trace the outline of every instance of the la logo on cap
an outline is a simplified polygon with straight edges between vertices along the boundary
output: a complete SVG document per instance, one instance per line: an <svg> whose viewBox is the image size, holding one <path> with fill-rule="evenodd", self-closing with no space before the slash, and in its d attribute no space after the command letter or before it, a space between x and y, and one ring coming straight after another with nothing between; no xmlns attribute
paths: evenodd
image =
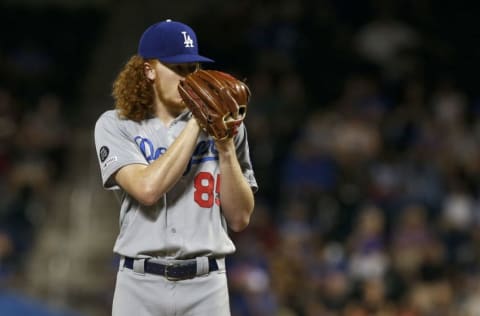
<svg viewBox="0 0 480 316"><path fill-rule="evenodd" d="M193 47L194 47L193 41L191 37L190 38L190 34L189 36L186 31L182 31L181 33L183 34L184 42L184 44L186 48Z"/></svg>
<svg viewBox="0 0 480 316"><path fill-rule="evenodd" d="M138 55L146 59L157 59L163 63L175 64L201 62L215 62L211 59L198 54L198 44L196 34L192 28L186 24L169 19L164 21L158 22L148 27L141 36L138 47Z"/></svg>

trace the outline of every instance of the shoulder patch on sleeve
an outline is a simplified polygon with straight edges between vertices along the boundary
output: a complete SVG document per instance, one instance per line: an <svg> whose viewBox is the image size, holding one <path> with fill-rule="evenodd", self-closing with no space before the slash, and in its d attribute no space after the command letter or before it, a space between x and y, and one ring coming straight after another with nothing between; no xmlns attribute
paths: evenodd
<svg viewBox="0 0 480 316"><path fill-rule="evenodd" d="M99 155L101 162L104 162L108 156L109 154L109 148L106 146L102 146L99 151Z"/></svg>

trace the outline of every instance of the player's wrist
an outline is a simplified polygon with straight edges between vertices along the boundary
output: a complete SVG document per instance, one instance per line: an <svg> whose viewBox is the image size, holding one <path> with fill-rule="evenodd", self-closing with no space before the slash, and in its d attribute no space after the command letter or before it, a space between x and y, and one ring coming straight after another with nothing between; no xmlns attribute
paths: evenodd
<svg viewBox="0 0 480 316"><path fill-rule="evenodd" d="M233 138L229 137L221 140L215 140L215 146L218 152L227 152L235 149Z"/></svg>

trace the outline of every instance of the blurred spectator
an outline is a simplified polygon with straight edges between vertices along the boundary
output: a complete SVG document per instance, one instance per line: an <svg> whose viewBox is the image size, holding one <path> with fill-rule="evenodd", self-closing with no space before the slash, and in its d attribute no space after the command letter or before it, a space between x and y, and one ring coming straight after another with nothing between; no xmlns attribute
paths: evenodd
<svg viewBox="0 0 480 316"><path fill-rule="evenodd" d="M362 209L358 215L357 223L355 224L347 242L349 248L350 264L350 274L353 280L365 280L382 279L388 268L388 260L385 237L386 231L384 214L382 210L373 206L367 206Z"/></svg>
<svg viewBox="0 0 480 316"><path fill-rule="evenodd" d="M0 277L7 279L23 268L24 259L33 245L33 239L35 232L35 224L32 212L34 212L33 206L34 198L32 189L26 186L17 190L13 197L8 203L0 209Z"/></svg>
<svg viewBox="0 0 480 316"><path fill-rule="evenodd" d="M69 132L65 123L64 118L61 113L61 102L58 96L51 94L46 94L41 97L37 105L33 111L25 113L21 120L15 142L15 154L17 158L13 172L17 185L21 185L26 182L39 192L43 192L48 191L53 182L59 179L63 171L68 145Z"/></svg>
<svg viewBox="0 0 480 316"><path fill-rule="evenodd" d="M420 269L429 251L435 251L435 246L439 246L431 227L428 225L427 212L423 206L419 205L409 205L402 210L391 233L392 246L392 264L395 270L399 272L403 278L409 281L416 281L419 277Z"/></svg>
<svg viewBox="0 0 480 316"><path fill-rule="evenodd" d="M409 26L406 22L399 19L393 16L397 9L395 1L387 1L383 2L377 2L377 8L376 15L365 25L359 29L355 36L355 47L359 54L367 60L379 66L382 70L383 77L388 81L397 81L413 73L418 65L417 57L416 55L421 41L421 37L415 29Z"/></svg>

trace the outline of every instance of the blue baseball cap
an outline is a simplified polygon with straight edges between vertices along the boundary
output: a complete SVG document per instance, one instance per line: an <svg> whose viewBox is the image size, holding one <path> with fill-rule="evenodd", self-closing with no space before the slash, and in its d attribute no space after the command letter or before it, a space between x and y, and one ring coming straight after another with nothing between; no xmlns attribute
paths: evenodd
<svg viewBox="0 0 480 316"><path fill-rule="evenodd" d="M147 59L157 59L162 62L175 64L180 63L205 62L215 62L211 59L198 54L198 44L196 35L192 28L185 24L168 19L152 25L145 30L141 37L138 48L138 55Z"/></svg>

